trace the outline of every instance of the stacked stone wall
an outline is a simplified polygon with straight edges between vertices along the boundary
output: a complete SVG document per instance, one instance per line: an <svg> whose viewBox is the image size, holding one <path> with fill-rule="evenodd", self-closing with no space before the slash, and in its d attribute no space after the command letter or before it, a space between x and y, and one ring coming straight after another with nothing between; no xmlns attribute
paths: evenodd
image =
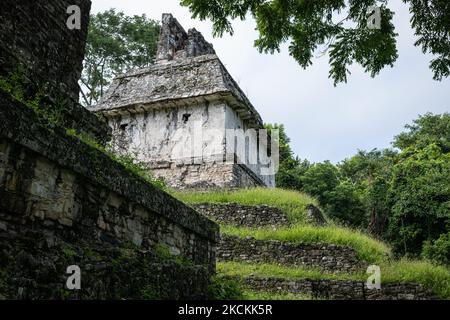
<svg viewBox="0 0 450 320"><path fill-rule="evenodd" d="M351 279L363 279L369 263L359 258L357 252L350 247L323 243L295 243L286 241L268 240L260 240L250 237L244 238L221 233L216 254L218 261L227 262L240 262L254 265L264 263L293 268L297 267L323 271L324 279L293 278L263 277L256 275L251 275L232 278L239 281L244 288L254 291L262 291L282 294L289 293L306 295L321 299L354 300L415 300L434 299L438 298L434 293L420 284L407 282L385 283L382 276L381 289L369 289L364 281L354 280L330 280L327 276L347 277L353 275ZM204 203L191 205L197 210L209 218L221 224L254 228L278 228L289 227L289 220L281 209L264 205L252 206L229 203ZM311 205L307 205L308 210L319 210ZM320 222L324 220L320 212ZM313 224L317 219L311 219Z"/></svg>
<svg viewBox="0 0 450 320"><path fill-rule="evenodd" d="M365 283L361 281L343 280L313 280L307 279L297 280L289 279L249 277L241 280L243 285L254 290L260 290L278 293L283 293L288 292L296 294L310 295L316 298L343 300L424 300L437 299L435 295L429 290L418 284L408 283L391 283L385 284L379 289L368 289Z"/></svg>
<svg viewBox="0 0 450 320"><path fill-rule="evenodd" d="M0 295L6 298L52 299L69 297L106 299L123 298L180 298L193 299L206 298L209 279L215 268L215 249L218 226L182 203L133 174L100 151L91 147L74 137L67 136L62 128L48 128L40 126L35 112L0 91L0 209ZM81 291L75 293L65 288L66 268L71 264L80 266L83 283Z"/></svg>
<svg viewBox="0 0 450 320"><path fill-rule="evenodd" d="M255 205L257 206L242 205L235 203L225 203L221 204L207 203L193 205L193 208L202 213L202 214L215 221L222 224L227 224L239 227L250 227L254 228L267 227L277 228L278 227L287 227L291 225L288 218L281 209L265 205Z"/></svg>
<svg viewBox="0 0 450 320"><path fill-rule="evenodd" d="M241 261L249 263L272 263L293 266L318 268L324 271L335 273L344 272L362 272L367 264L359 260L354 250L348 247L331 244L316 243L306 244L297 244L273 240L257 240L253 238L241 238L222 234L217 249L217 259L224 261Z"/></svg>

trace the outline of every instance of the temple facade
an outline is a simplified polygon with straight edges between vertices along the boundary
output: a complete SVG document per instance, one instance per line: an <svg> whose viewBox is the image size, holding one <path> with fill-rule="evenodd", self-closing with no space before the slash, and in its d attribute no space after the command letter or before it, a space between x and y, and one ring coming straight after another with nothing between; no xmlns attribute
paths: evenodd
<svg viewBox="0 0 450 320"><path fill-rule="evenodd" d="M187 33L172 15L164 13L155 64L147 68L129 72L116 78L98 105L91 109L105 116L113 132L113 146L118 153L130 154L147 167L158 177L164 178L169 185L178 189L192 188L197 189L226 188L236 188L258 186L275 186L274 174L266 168L274 165L256 155L267 154L267 145L260 135L263 123L259 114L220 61L213 48L197 30L191 28ZM245 150L244 156L238 150Z"/></svg>

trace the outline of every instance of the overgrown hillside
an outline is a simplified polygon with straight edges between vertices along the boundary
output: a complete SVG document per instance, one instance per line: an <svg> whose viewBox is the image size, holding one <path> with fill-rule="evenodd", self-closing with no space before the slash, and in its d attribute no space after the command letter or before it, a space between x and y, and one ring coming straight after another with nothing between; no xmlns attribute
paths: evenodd
<svg viewBox="0 0 450 320"><path fill-rule="evenodd" d="M326 161L312 164L307 160L302 161L291 151L289 138L285 133L283 125L267 125L267 129L278 129L280 133L280 168L276 177L276 186L307 193L315 197L329 217L344 224L365 230L389 243L396 257L423 257L444 265L450 265L450 113L436 114L426 113L405 126L405 130L393 138L392 148L367 151L359 150L357 154L336 164Z"/></svg>
<svg viewBox="0 0 450 320"><path fill-rule="evenodd" d="M234 191L220 192L172 192L175 197L197 208L202 204L225 204L234 203L246 206L254 206L265 205L278 208L285 212L291 225L287 226L268 226L255 228L244 226L238 226L218 221L221 226L222 237L227 236L236 237L251 245L251 241L278 241L291 244L327 244L350 248L356 252L358 260L364 261L364 267L352 272L331 272L317 267L293 265L287 265L284 261L256 262L245 259L224 260L219 257L217 265L218 274L229 279L233 279L241 283L244 297L250 299L298 299L321 298L289 292L278 292L259 290L254 290L248 287L249 279L256 277L260 279L284 279L292 281L305 279L309 280L364 281L368 278L365 268L371 263L380 266L382 284L397 283L418 283L431 290L438 296L442 298L450 298L450 271L444 267L435 265L427 261L395 260L391 253L390 247L385 243L371 237L363 231L342 226L328 218L326 226L317 226L309 223L306 217L306 205L311 204L318 204L317 200L303 193L280 189L254 188Z"/></svg>

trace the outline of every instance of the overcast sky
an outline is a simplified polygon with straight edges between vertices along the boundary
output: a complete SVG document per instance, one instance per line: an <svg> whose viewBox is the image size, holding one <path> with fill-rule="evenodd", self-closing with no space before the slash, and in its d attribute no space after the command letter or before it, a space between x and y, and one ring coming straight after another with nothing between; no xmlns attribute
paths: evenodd
<svg viewBox="0 0 450 320"><path fill-rule="evenodd" d="M398 44L399 57L393 68L386 68L374 79L363 73L359 66L352 67L348 82L334 87L331 79L328 78L328 60L326 56L313 60L313 66L303 70L288 53L286 44L282 48L281 53L273 55L260 54L253 46L253 42L257 37L254 20L236 21L233 25L235 32L233 36L226 35L222 38L212 38L210 21L193 20L188 9L179 5L180 0L93 0L92 11L94 13L112 8L122 11L128 15L145 14L152 19L160 20L162 13L172 13L186 30L193 27L202 32L206 39L213 44L218 55L231 74L251 100L265 122L285 124L294 152L300 157L315 162L327 160L338 162L353 155L358 149L368 150L389 147L393 137L402 131L405 124L410 122L420 114L428 112L441 113L450 111L450 79L439 82L434 81L428 66L431 57L423 55L420 48L414 46L414 34L410 27L408 7L399 0L390 1L390 7L396 12L394 20L398 35Z"/></svg>

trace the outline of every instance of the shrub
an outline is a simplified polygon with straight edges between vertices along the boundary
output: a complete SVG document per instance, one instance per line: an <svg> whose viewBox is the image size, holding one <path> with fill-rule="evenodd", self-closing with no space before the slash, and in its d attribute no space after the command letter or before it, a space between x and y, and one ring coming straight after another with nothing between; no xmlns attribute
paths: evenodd
<svg viewBox="0 0 450 320"><path fill-rule="evenodd" d="M301 192L291 191L277 188L273 189L269 188L249 188L234 191L198 192L178 192L172 191L173 196L184 202L189 204L208 203L238 203L242 205L267 205L279 208L286 214L291 222L296 223L304 223L306 215L305 212L306 205L311 204L318 206L317 200Z"/></svg>
<svg viewBox="0 0 450 320"><path fill-rule="evenodd" d="M360 196L358 192L358 188L349 180L343 180L331 191L325 193L326 202L325 206L328 216L335 219L344 224L356 227L363 226L366 220L366 216L365 209Z"/></svg>
<svg viewBox="0 0 450 320"><path fill-rule="evenodd" d="M446 234L443 234L437 239L433 241L425 241L423 247L422 252L422 256L425 258L438 263L448 265L450 264L450 232Z"/></svg>
<svg viewBox="0 0 450 320"><path fill-rule="evenodd" d="M389 192L389 197L392 204L391 214L389 218L388 236L397 254L411 254L415 256L421 253L424 240L438 239L441 234L448 232L448 227L450 220L449 200L450 190L450 153L444 153L437 145L433 144L423 149L406 149L399 157L399 161L393 168L393 176Z"/></svg>
<svg viewBox="0 0 450 320"><path fill-rule="evenodd" d="M303 186L302 192L303 191L317 198L321 204L327 204L326 194L334 190L339 183L339 172L337 168L332 164L328 160L323 163L317 163L310 167L301 178Z"/></svg>
<svg viewBox="0 0 450 320"><path fill-rule="evenodd" d="M218 300L243 300L243 292L239 283L235 280L226 277L215 275L217 276L212 277L211 282L209 286L209 292L211 299Z"/></svg>

